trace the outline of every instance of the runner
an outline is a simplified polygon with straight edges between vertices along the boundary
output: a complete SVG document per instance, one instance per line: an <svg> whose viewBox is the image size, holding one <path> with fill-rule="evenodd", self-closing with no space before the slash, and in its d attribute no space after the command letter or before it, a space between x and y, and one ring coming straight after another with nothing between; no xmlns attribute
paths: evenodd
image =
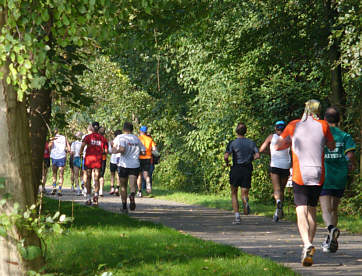
<svg viewBox="0 0 362 276"><path fill-rule="evenodd" d="M249 215L250 211L248 194L251 186L252 171L253 171L252 161L260 157L258 150L254 141L244 137L246 133L247 129L246 125L243 123L238 123L236 130L237 138L228 144L224 156L224 160L227 166L229 166L229 157L232 153L233 165L230 171L230 182L232 202L233 210L235 214L235 218L232 224L240 224L241 222L239 210L238 193L238 187L241 186L241 197L243 202L244 212L245 215Z"/></svg>
<svg viewBox="0 0 362 276"><path fill-rule="evenodd" d="M103 197L104 181L104 176L106 168L107 157L107 153L103 152L102 157L102 163L99 180L100 184L100 188L99 195L101 197ZM106 138L105 137L105 129L104 127L100 127L99 130L99 134L103 136L107 143L108 146L108 142Z"/></svg>
<svg viewBox="0 0 362 276"><path fill-rule="evenodd" d="M91 196L91 184L92 172L94 172L94 176L95 190L93 200L94 205L98 205L99 188L99 180L100 172L102 164L102 156L103 152L107 153L108 147L107 142L103 136L98 133L99 129L99 122L93 122L92 124L93 132L85 136L82 142L80 150L80 155L82 155L84 149L87 145L84 165L87 172L86 182L87 194L87 198L86 205L92 205Z"/></svg>
<svg viewBox="0 0 362 276"><path fill-rule="evenodd" d="M140 154L145 154L146 149L138 137L132 134L133 130L133 126L130 122L125 122L123 128L123 134L119 135L115 138L114 143L113 153L120 153L120 156L118 164L118 174L120 179L121 189L121 197L122 203L121 212L125 214L128 213L127 202L127 184L129 179L130 191L130 210L135 210L136 206L135 199L135 195L137 187L137 178L139 174L140 168L140 163L139 158Z"/></svg>
<svg viewBox="0 0 362 276"><path fill-rule="evenodd" d="M281 135L275 147L276 150L282 150L292 146L293 168L292 181L293 179L294 199L298 222L298 227L304 246L302 254L301 262L303 266L311 266L313 263L313 256L315 252L314 246L312 245L316 230L316 208L321 190L324 180L324 171L323 152L325 144L330 149L334 149L335 143L327 122L323 120L319 120L318 116L320 109L320 103L316 100L308 100L306 104L303 116L301 120L295 120L289 123Z"/></svg>
<svg viewBox="0 0 362 276"><path fill-rule="evenodd" d="M137 195L138 197L142 197L142 176L143 176L146 182L146 190L148 194L150 194L152 190L151 182L149 173L151 165L152 152L153 153L158 153L157 150L156 145L152 138L146 134L147 132L147 127L145 126L141 126L140 130L140 134L139 137L138 137L146 149L146 151L144 155L140 155L139 157L140 161L140 173L137 180L138 191Z"/></svg>
<svg viewBox="0 0 362 276"><path fill-rule="evenodd" d="M119 196L120 183L118 175L115 177L116 175L118 162L120 157L120 155L119 153L115 154L112 153L113 149L113 144L115 139L118 135L122 134L122 131L120 130L116 130L114 133L114 138L113 140L109 142L109 154L111 154L110 163L110 178L111 186L110 195L116 194L114 195ZM117 186L115 190L114 188L114 184L116 178L117 184Z"/></svg>
<svg viewBox="0 0 362 276"><path fill-rule="evenodd" d="M51 195L55 195L57 190L56 189L57 178L58 168L59 170L59 185L58 196L62 196L62 187L64 180L64 167L66 163L66 151L70 152L70 147L68 142L65 136L59 134L58 129L54 129L54 137L50 138L49 146L50 150L50 157L52 161L52 168L53 178L52 176L53 184L53 189Z"/></svg>
<svg viewBox="0 0 362 276"><path fill-rule="evenodd" d="M82 142L81 143L82 139L83 133L78 131L75 135L75 136L77 140L72 143L71 146L71 154L73 161L74 178L75 184L77 188L77 196L80 196L81 194L79 183L80 174L79 173L81 169L81 163L80 150Z"/></svg>
<svg viewBox="0 0 362 276"><path fill-rule="evenodd" d="M155 167L155 165L159 164L160 160L160 154L157 150L156 152L152 152L151 162L150 167L149 173L151 188L152 186L152 177ZM142 182L141 186L142 190L146 190L146 188L147 188L145 179L142 174ZM150 134L149 135L148 131L146 135L152 138ZM142 194L141 195L142 197Z"/></svg>
<svg viewBox="0 0 362 276"><path fill-rule="evenodd" d="M338 206L343 195L347 180L348 170L354 170L355 159L354 152L356 147L354 141L350 135L336 127L340 119L339 113L335 108L331 107L325 111L325 119L329 124L336 146L335 150L331 151L326 147L324 153L324 161L326 173L325 181L320 196L320 203L324 222L328 230L328 235L322 245L323 252L336 252L338 248L338 242L337 240L340 234L340 230L337 228L338 218Z"/></svg>
<svg viewBox="0 0 362 276"><path fill-rule="evenodd" d="M71 190L73 193L74 191L74 171L73 160L73 156L71 153L69 156L69 162L70 174ZM69 142L69 143L71 146L73 142Z"/></svg>
<svg viewBox="0 0 362 276"><path fill-rule="evenodd" d="M283 121L277 121L275 125L275 133L268 136L258 151L261 153L265 152L269 146L271 158L270 166L269 170L273 186L274 193L274 197L276 202L276 210L273 217L273 222L277 222L284 216L283 211L284 190L289 176L289 171L291 163L290 152L290 148L285 149L280 151L275 151L274 147L280 135L286 126L286 123Z"/></svg>
<svg viewBox="0 0 362 276"><path fill-rule="evenodd" d="M86 145L83 151L83 155L81 155L82 159L82 174L81 172L82 178L81 184L82 192L83 196L86 197L87 193L86 182L87 184L87 171L84 162L85 162L85 158L87 146ZM93 128L91 124L89 124L87 130L87 134L83 135L82 140L88 135L93 133Z"/></svg>
<svg viewBox="0 0 362 276"><path fill-rule="evenodd" d="M44 151L43 158L42 175L42 190L43 194L47 194L48 193L45 186L47 178L48 170L50 166L50 156L49 143L50 142L46 141Z"/></svg>

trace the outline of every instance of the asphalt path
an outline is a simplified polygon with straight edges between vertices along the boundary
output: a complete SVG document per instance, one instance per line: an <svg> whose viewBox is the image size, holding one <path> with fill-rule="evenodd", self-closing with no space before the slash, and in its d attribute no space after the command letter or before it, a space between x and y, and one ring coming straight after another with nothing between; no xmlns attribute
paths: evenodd
<svg viewBox="0 0 362 276"><path fill-rule="evenodd" d="M229 211L186 204L154 198L144 198L136 198L136 211L130 211L129 216L137 219L159 223L195 237L233 246L251 254L267 258L291 268L302 275L343 275L347 276L362 275L362 236L343 232L339 238L339 250L335 253L323 253L320 246L326 236L326 230L318 227L314 244L317 249L314 258L314 265L310 267L303 267L300 263L300 258L302 247L301 240L295 223L282 220L277 223L272 222L271 218L253 215L241 216L241 225L232 225L233 213ZM120 213L121 202L119 197L107 195L99 199L99 207L111 212ZM63 194L59 199L84 204L85 200L83 196L77 196L68 189L64 189ZM58 199L58 195L49 197Z"/></svg>

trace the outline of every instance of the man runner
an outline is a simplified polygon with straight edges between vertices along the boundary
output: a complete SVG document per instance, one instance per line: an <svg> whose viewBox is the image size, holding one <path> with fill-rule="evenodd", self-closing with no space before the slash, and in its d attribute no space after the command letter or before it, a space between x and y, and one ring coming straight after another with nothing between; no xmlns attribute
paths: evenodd
<svg viewBox="0 0 362 276"><path fill-rule="evenodd" d="M105 174L107 158L107 154L104 152L102 156L102 163L99 180L100 184L100 189L99 196L103 197L104 183L104 174ZM107 139L105 137L105 129L104 127L100 127L99 132L100 136L101 134L107 142L108 145L108 143Z"/></svg>
<svg viewBox="0 0 362 276"><path fill-rule="evenodd" d="M110 184L111 186L110 195L116 194L114 195L119 196L120 183L118 175L116 177L116 173L118 169L118 164L120 156L120 154L119 153L115 154L113 154L114 140L118 135L122 134L122 131L120 130L116 130L114 133L114 139L111 141L109 141L109 153L111 154L110 161ZM117 182L117 186L116 189L114 188L115 182L116 181Z"/></svg>
<svg viewBox="0 0 362 276"><path fill-rule="evenodd" d="M327 122L323 120L319 120L318 115L320 111L320 103L316 99L307 101L302 119L293 121L289 123L281 135L275 147L276 150L282 150L292 146L293 172L292 176L294 193L294 200L296 207L298 229L304 245L302 252L301 262L303 266L311 266L313 263L313 256L315 252L314 246L312 245L316 230L316 208L321 190L324 180L324 147L326 144L329 149L334 149L335 143Z"/></svg>
<svg viewBox="0 0 362 276"><path fill-rule="evenodd" d="M241 186L241 196L243 203L244 210L244 214L247 215L250 213L249 200L248 195L251 184L252 171L253 171L252 161L260 157L258 150L254 141L244 137L246 133L247 129L246 125L243 123L239 123L236 128L237 138L228 144L224 156L224 160L227 166L229 166L229 157L232 153L233 165L230 171L230 182L232 202L233 209L235 217L233 224L240 224L241 222L239 210L238 193L238 187Z"/></svg>
<svg viewBox="0 0 362 276"><path fill-rule="evenodd" d="M338 242L337 240L340 234L340 230L337 228L338 218L338 207L347 182L348 169L353 170L355 159L354 152L356 148L352 136L336 127L340 119L339 113L335 108L331 107L325 111L325 119L329 125L334 139L336 143L336 148L332 151L325 147L324 156L324 160L326 175L325 181L320 196L320 203L322 211L322 216L325 224L328 230L328 234L322 245L323 252L336 252L338 248Z"/></svg>
<svg viewBox="0 0 362 276"><path fill-rule="evenodd" d="M145 126L141 126L140 130L140 134L139 137L138 137L146 149L146 151L144 155L140 155L139 157L140 161L140 173L137 180L138 191L137 195L138 197L142 197L142 175L145 180L146 182L146 190L149 195L152 192L151 181L149 173L151 166L152 153L155 152L157 153L157 149L155 143L151 137L147 135L147 127Z"/></svg>
<svg viewBox="0 0 362 276"><path fill-rule="evenodd" d="M115 138L114 143L113 153L120 153L120 156L118 164L118 174L120 179L121 189L121 198L122 202L121 213L128 214L127 201L127 184L129 179L130 191L130 210L135 210L136 206L135 199L136 188L137 182L137 178L139 174L140 166L139 158L140 154L145 154L146 149L138 137L132 134L133 130L133 126L130 122L125 122L122 130L123 134L119 135Z"/></svg>
<svg viewBox="0 0 362 276"><path fill-rule="evenodd" d="M100 171L102 163L102 156L105 151L107 153L108 146L107 142L103 136L98 133L99 129L99 122L93 122L92 124L93 132L85 136L82 142L80 150L80 154L81 156L86 145L87 146L86 151L84 164L87 172L86 182L87 190L87 198L86 205L92 205L91 196L91 186L92 172L94 172L95 191L94 195L93 200L94 205L98 205L99 188L99 181Z"/></svg>
<svg viewBox="0 0 362 276"><path fill-rule="evenodd" d="M64 180L64 168L66 164L66 151L70 152L70 146L65 136L59 134L57 127L54 131L54 137L50 138L49 146L50 150L50 157L52 161L52 169L53 177L52 175L53 185L53 189L51 194L54 195L56 194L57 173L59 168L59 185L58 196L62 196L62 187Z"/></svg>

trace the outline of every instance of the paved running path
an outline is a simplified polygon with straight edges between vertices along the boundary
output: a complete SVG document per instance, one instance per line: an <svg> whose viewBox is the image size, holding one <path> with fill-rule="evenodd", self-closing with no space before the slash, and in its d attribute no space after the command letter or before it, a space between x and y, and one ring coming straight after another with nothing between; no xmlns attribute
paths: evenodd
<svg viewBox="0 0 362 276"><path fill-rule="evenodd" d="M159 223L199 238L229 245L239 248L248 253L268 258L291 268L302 275L342 275L347 276L362 275L362 236L343 232L339 239L340 247L336 254L324 254L319 247L325 236L325 229L318 228L314 244L317 249L314 259L315 264L311 267L302 267L300 263L301 243L296 224L284 221L274 224L270 218L252 215L241 217L242 221L241 225L232 225L233 212L191 205L152 198L136 198L137 209L129 214L133 218ZM120 198L107 195L100 199L99 207L112 212L120 213ZM76 196L68 190L64 190L64 194L60 199L70 201L85 203L84 198ZM57 196L50 196L56 199Z"/></svg>

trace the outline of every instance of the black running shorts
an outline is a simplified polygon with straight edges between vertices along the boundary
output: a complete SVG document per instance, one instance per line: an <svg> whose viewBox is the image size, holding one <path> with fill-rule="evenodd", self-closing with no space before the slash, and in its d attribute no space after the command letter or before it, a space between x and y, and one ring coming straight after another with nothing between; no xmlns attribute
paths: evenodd
<svg viewBox="0 0 362 276"><path fill-rule="evenodd" d="M230 184L236 187L240 187L250 189L251 185L251 181L252 171L253 169L252 164L249 164L245 166L239 165L233 165L231 168L229 176L230 176Z"/></svg>
<svg viewBox="0 0 362 276"><path fill-rule="evenodd" d="M150 171L151 161L151 159L140 159L140 171Z"/></svg>
<svg viewBox="0 0 362 276"><path fill-rule="evenodd" d="M125 178L129 176L130 175L138 176L140 171L140 168L130 168L118 167L118 173L119 177Z"/></svg>
<svg viewBox="0 0 362 276"><path fill-rule="evenodd" d="M106 160L102 160L101 165L100 173L99 177L104 177L105 172L106 168Z"/></svg>
<svg viewBox="0 0 362 276"><path fill-rule="evenodd" d="M110 164L110 172L112 173L116 172L118 167L117 164L111 163Z"/></svg>
<svg viewBox="0 0 362 276"><path fill-rule="evenodd" d="M344 189L322 189L320 196L331 196L335 197L340 198L342 197L344 193Z"/></svg>
<svg viewBox="0 0 362 276"><path fill-rule="evenodd" d="M304 185L300 185L294 182L293 181L294 198L294 202L296 206L307 206L316 207L318 203L318 201L322 188L322 186L313 185L313 186Z"/></svg>
<svg viewBox="0 0 362 276"><path fill-rule="evenodd" d="M274 167L270 167L269 170L270 173L276 174L282 176L286 176L287 178L290 174L289 169L285 169Z"/></svg>

